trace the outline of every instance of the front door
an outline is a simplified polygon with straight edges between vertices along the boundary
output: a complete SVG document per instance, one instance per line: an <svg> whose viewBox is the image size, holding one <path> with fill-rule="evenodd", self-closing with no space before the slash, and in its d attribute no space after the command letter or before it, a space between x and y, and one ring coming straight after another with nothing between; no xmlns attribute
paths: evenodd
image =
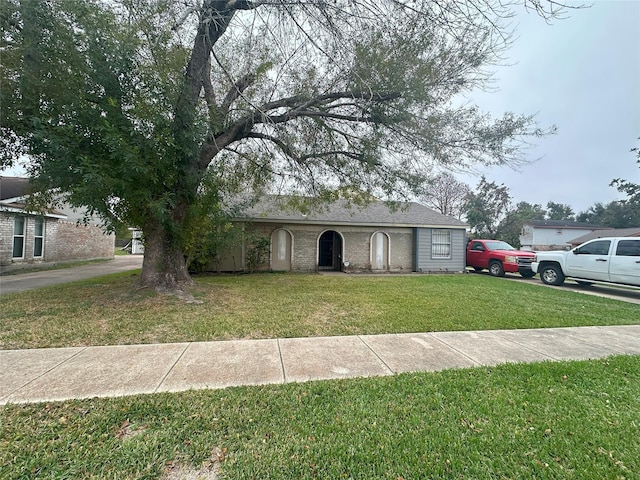
<svg viewBox="0 0 640 480"><path fill-rule="evenodd" d="M598 239L584 244L574 249L572 254L567 255L567 276L605 281L609 281L609 252L611 244L611 240L602 240Z"/></svg>
<svg viewBox="0 0 640 480"><path fill-rule="evenodd" d="M340 271L342 266L342 237L336 232L331 230L323 233L320 237L318 247L318 269L322 271Z"/></svg>
<svg viewBox="0 0 640 480"><path fill-rule="evenodd" d="M291 271L291 260L292 242L291 235L287 230L279 229L274 231L272 235L271 256L271 269L275 271Z"/></svg>
<svg viewBox="0 0 640 480"><path fill-rule="evenodd" d="M387 270L388 266L388 253L389 249L388 242L388 237L382 232L376 232L371 239L371 266L372 270Z"/></svg>

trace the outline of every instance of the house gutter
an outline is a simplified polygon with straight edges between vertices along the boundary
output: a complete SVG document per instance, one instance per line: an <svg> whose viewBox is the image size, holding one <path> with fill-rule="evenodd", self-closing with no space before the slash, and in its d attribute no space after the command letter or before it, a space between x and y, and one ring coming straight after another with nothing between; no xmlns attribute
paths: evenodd
<svg viewBox="0 0 640 480"><path fill-rule="evenodd" d="M410 224L402 223L365 223L353 221L352 222L340 221L334 221L329 219L323 220L311 220L289 219L257 218L243 218L231 220L238 222L257 222L275 224L317 225L348 226L375 227L413 228L434 228L467 229L468 225L434 224L430 224L414 223Z"/></svg>
<svg viewBox="0 0 640 480"><path fill-rule="evenodd" d="M0 204L0 211L11 213L14 213L26 215L32 215L34 216L41 215L48 218L67 219L67 216L63 214L59 214L47 212L43 213L41 212L37 212L27 211L22 208L8 205L4 204Z"/></svg>

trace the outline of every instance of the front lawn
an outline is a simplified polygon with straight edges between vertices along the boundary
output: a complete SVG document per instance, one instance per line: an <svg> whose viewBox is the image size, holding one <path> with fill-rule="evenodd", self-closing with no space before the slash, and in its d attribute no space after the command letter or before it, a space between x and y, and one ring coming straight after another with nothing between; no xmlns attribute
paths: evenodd
<svg viewBox="0 0 640 480"><path fill-rule="evenodd" d="M290 274L268 274L199 277L192 294L203 304L187 304L175 297L159 297L152 292L134 290L135 274L130 272L33 291L3 296L0 317L0 348L7 349L117 344L156 343L230 339L321 336L364 334L625 324L638 323L638 305L481 275L337 276Z"/></svg>
<svg viewBox="0 0 640 480"><path fill-rule="evenodd" d="M43 404L5 406L0 414L0 478L23 479L41 478L152 479L379 479L570 479L591 480L640 478L640 355L591 361L526 364L400 375L389 377L254 387ZM219 477L211 473L220 468Z"/></svg>

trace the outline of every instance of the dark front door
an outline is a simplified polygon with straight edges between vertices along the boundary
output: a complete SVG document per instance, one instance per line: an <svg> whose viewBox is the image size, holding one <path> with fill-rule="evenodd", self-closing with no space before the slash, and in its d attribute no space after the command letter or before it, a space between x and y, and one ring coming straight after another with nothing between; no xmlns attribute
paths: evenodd
<svg viewBox="0 0 640 480"><path fill-rule="evenodd" d="M342 240L340 235L334 231L326 231L321 236L319 242L319 270L330 271L340 271L342 263Z"/></svg>

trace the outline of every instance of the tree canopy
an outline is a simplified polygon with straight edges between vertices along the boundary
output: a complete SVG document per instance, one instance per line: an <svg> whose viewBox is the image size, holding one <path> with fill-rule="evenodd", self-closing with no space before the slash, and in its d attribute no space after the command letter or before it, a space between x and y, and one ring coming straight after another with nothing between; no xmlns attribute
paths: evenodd
<svg viewBox="0 0 640 480"><path fill-rule="evenodd" d="M336 1L242 0L1 0L2 83L0 87L2 162L5 166L22 153L31 155L30 171L40 189L58 188L73 205L84 206L110 223L125 222L144 229L146 252L140 284L170 291L190 282L184 263L185 227L203 191L223 200L208 203L225 208L225 199L239 192L284 191L329 201L347 192L393 200L417 191L434 169L513 164L523 161L523 140L549 132L536 127L532 116L508 112L496 120L461 100L466 92L485 86L491 70L511 41L509 22L514 4L498 0L416 1L340 0ZM529 0L526 5L546 17L557 14L557 1Z"/></svg>
<svg viewBox="0 0 640 480"><path fill-rule="evenodd" d="M618 191L627 195L627 199L623 201L640 206L640 183L636 183L631 181L620 178L615 178L610 184L610 186L616 187ZM635 152L637 159L636 163L640 166L640 147L636 147L631 150L631 152Z"/></svg>
<svg viewBox="0 0 640 480"><path fill-rule="evenodd" d="M443 214L455 217L461 219L464 214L464 209L468 195L472 192L467 184L456 179L451 173L446 172L440 174L426 182L422 192L419 197L419 201L424 204Z"/></svg>
<svg viewBox="0 0 640 480"><path fill-rule="evenodd" d="M468 195L464 207L467 221L471 228L472 233L479 237L492 238L496 238L500 222L509 211L511 203L511 196L508 188L503 184L499 185L494 182L489 182L483 175L476 189Z"/></svg>

